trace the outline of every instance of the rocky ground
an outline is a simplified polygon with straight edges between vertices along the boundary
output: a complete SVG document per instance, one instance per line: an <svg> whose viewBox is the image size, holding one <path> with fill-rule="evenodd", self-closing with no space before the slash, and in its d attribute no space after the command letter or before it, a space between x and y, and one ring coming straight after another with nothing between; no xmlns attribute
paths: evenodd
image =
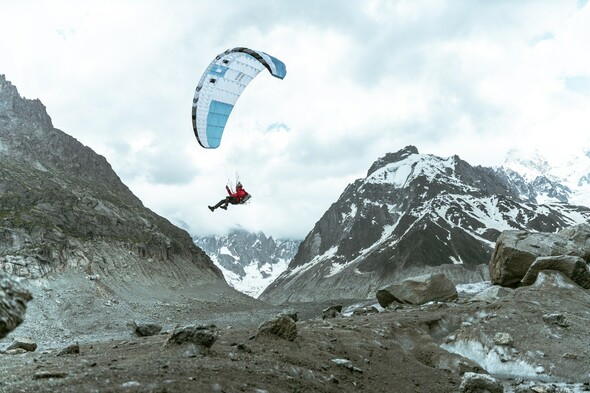
<svg viewBox="0 0 590 393"><path fill-rule="evenodd" d="M425 350L422 361L406 351L391 332L397 329L407 330L408 337L422 334L419 326L424 316L412 313L387 313L322 320L320 307L299 305L310 315L317 312L317 318L299 320L296 324L297 336L293 341L275 336L257 336L258 323L272 318L279 309L256 310L259 318L246 319L243 313L215 315L217 340L209 349L195 350L189 346L168 348L165 344L171 333L170 329L149 337L138 337L130 327L119 337L113 336L103 340L77 340L80 353L60 354L67 346L66 342L32 352L2 355L0 392L36 392L49 391L72 392L281 392L338 392L342 391L401 392L454 392L462 381L449 372L424 364L432 354Z"/></svg>
<svg viewBox="0 0 590 393"><path fill-rule="evenodd" d="M151 297L142 304L136 294L128 299L123 296L124 292L92 293L84 286L99 288L93 280L67 278L68 286L60 280L44 282L33 289L34 297L43 303L43 311L31 301L25 322L0 343L3 351L18 337L29 337L38 345L35 351L6 351L0 355L0 392L355 392L458 392L466 372L500 373L502 365L513 370L511 375L502 375L505 392L590 392L587 335L590 304L587 291L547 279L538 285L512 291L504 297L489 301L468 301L472 294L464 294L456 301L415 306L390 307L377 313L366 313L376 302L370 299L362 302L332 302L343 306L342 314L324 320L324 311L331 304L291 304L287 309L245 298L241 301L220 288L204 288L199 298L178 291L175 295L163 293ZM189 345L167 346L175 327L201 323L217 337L210 347ZM285 312L297 314L294 340L276 335L259 335L259 325ZM143 337L136 334L131 321L160 323L163 329L156 335ZM101 315L85 315L83 305L91 301L90 295L106 309ZM65 307L70 316L69 323L62 323L61 328L52 319L52 313L63 315ZM565 319L543 322L543 316L560 311ZM493 344L496 333L508 334L508 342ZM477 349L462 344L470 341L482 343ZM68 347L72 353L63 353Z"/></svg>

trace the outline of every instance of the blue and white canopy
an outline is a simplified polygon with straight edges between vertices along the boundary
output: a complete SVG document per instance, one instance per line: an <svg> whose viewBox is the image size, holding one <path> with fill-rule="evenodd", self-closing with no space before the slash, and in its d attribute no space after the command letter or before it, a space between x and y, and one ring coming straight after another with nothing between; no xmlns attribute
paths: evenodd
<svg viewBox="0 0 590 393"><path fill-rule="evenodd" d="M192 110L193 128L198 141L203 148L217 148L220 144L223 132L229 116L237 100L248 84L265 68L275 77L282 79L286 76L286 65L279 60L261 51L256 51L246 48L239 47L230 49L217 56L208 67L202 77L196 89L193 101Z"/></svg>

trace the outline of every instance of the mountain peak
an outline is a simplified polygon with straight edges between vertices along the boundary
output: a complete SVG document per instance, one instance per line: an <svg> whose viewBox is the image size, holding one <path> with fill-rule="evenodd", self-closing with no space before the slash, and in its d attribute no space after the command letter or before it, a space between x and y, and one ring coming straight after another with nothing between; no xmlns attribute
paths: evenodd
<svg viewBox="0 0 590 393"><path fill-rule="evenodd" d="M518 173L528 181L534 181L539 176L546 176L551 171L551 167L547 159L537 150L536 150L531 153L527 153L517 149L511 149L507 154L503 167Z"/></svg>
<svg viewBox="0 0 590 393"><path fill-rule="evenodd" d="M375 161L368 171L367 176L370 176L374 172L392 163L399 162L414 154L419 154L418 150L414 145L410 145L394 153L388 153L384 156Z"/></svg>
<svg viewBox="0 0 590 393"><path fill-rule="evenodd" d="M474 167L457 156L441 157L429 154L420 154L414 145L386 155L375 162L364 179L359 179L348 186L340 197L322 217L306 237L287 269L260 295L260 299L274 302L324 300L352 297L361 298L372 296L377 289L401 278L442 271L456 283L483 281L489 272L487 267L498 235L504 230L519 229L553 232L565 226L590 218L590 209L566 204L536 205L529 184L524 184L525 198L515 188L511 178L490 168ZM558 196L556 186L546 182L536 185L544 188L546 194Z"/></svg>

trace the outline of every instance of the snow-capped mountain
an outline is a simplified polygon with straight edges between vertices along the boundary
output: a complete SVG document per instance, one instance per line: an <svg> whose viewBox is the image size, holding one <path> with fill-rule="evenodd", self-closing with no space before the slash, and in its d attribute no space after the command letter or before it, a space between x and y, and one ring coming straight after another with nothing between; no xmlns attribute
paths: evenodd
<svg viewBox="0 0 590 393"><path fill-rule="evenodd" d="M288 239L275 240L271 237L266 237L263 232L253 233L242 230L235 230L224 236L193 237L195 244L208 254L212 260L222 271L227 282L234 288L255 298L287 268L289 262L294 256L301 241Z"/></svg>
<svg viewBox="0 0 590 393"><path fill-rule="evenodd" d="M508 168L498 169L471 166L457 156L445 158L419 153L415 147L409 146L397 152L385 155L373 164L365 177L349 185L308 234L287 269L259 297L276 304L288 301L309 301L333 299L373 297L377 289L401 278L437 271L443 272L457 284L487 279L488 265L497 237L501 231L509 229L526 229L552 232L563 227L590 219L590 209L561 202L541 204L535 202L544 184L533 184L523 176ZM551 185L552 178L546 177L546 184Z"/></svg>
<svg viewBox="0 0 590 393"><path fill-rule="evenodd" d="M590 206L590 149L581 149L579 154L573 156L564 163L551 163L537 151L529 154L514 149L509 152L504 163L497 171L501 174L506 175L519 190L520 196L538 203L555 202L564 202L586 206Z"/></svg>

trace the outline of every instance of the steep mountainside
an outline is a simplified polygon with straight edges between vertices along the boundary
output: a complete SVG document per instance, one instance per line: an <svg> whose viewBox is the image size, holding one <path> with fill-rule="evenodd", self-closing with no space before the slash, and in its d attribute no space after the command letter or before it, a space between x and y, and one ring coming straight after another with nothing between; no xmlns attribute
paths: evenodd
<svg viewBox="0 0 590 393"><path fill-rule="evenodd" d="M194 237L195 244L204 250L222 271L229 284L240 291L251 296L256 297L287 268L288 264L295 254L301 241L282 239L275 240L271 237L266 237L264 233L252 233L242 230L235 230L224 236Z"/></svg>
<svg viewBox="0 0 590 393"><path fill-rule="evenodd" d="M260 298L274 303L328 299L372 297L380 287L402 278L434 271L445 272L456 284L488 278L487 266L497 237L502 230L518 228L552 232L558 229L590 218L590 209L561 203L538 205L529 198L524 199L516 184L490 168L473 167L456 156L445 158L422 154L412 145L397 152L388 154L374 163L365 177L349 185L308 234L287 270L261 294Z"/></svg>
<svg viewBox="0 0 590 393"><path fill-rule="evenodd" d="M105 317L93 307L103 308L103 301L116 300L120 306L146 301L146 308L158 298L168 299L171 291L184 290L188 296L197 296L195 290L203 286L211 287L210 292L221 291L237 298L246 298L226 285L221 272L204 252L194 245L189 234L146 208L121 181L104 158L54 127L41 102L20 97L15 87L0 74L0 269L18 276L31 279L30 284L36 292L31 303L32 313L38 312L46 317L46 327L76 322L62 317L66 309L57 309L55 313L44 310L41 300L47 292L53 294L68 292L68 288L90 297L89 304L81 304L75 312L93 316L97 321ZM134 309L141 315L146 314L141 305L135 304ZM57 293L50 291L59 282Z"/></svg>

